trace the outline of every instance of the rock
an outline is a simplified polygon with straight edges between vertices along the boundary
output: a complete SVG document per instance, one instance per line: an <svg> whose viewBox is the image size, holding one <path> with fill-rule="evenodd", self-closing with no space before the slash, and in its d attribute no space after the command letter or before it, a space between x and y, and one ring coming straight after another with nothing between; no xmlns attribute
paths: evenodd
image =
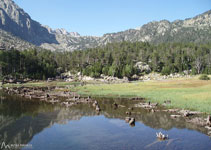
<svg viewBox="0 0 211 150"><path fill-rule="evenodd" d="M132 76L133 81L134 80L138 80L139 78L139 76L135 74L135 75Z"/></svg>
<svg viewBox="0 0 211 150"><path fill-rule="evenodd" d="M177 118L181 117L181 115L171 115L171 118Z"/></svg>
<svg viewBox="0 0 211 150"><path fill-rule="evenodd" d="M66 77L65 82L71 82L75 80L71 78L67 78Z"/></svg>
<svg viewBox="0 0 211 150"><path fill-rule="evenodd" d="M135 104L135 107L139 107L149 109L157 107L158 103L153 103L149 102L147 103L143 103Z"/></svg>
<svg viewBox="0 0 211 150"><path fill-rule="evenodd" d="M48 77L47 82L51 82L55 80L54 78L49 78Z"/></svg>
<svg viewBox="0 0 211 150"><path fill-rule="evenodd" d="M131 118L129 122L130 125L135 124L135 118Z"/></svg>
<svg viewBox="0 0 211 150"><path fill-rule="evenodd" d="M99 104L97 103L99 102L95 101L94 100L93 107L95 107Z"/></svg>
<svg viewBox="0 0 211 150"><path fill-rule="evenodd" d="M169 112L177 112L179 110L177 109L167 109L169 110L164 110L162 111Z"/></svg>
<svg viewBox="0 0 211 150"><path fill-rule="evenodd" d="M206 129L211 130L211 127L207 126L205 126Z"/></svg>
<svg viewBox="0 0 211 150"><path fill-rule="evenodd" d="M87 76L83 76L82 79L84 81L93 81L94 79L94 78Z"/></svg>
<svg viewBox="0 0 211 150"><path fill-rule="evenodd" d="M151 106L155 107L158 106L158 103L151 103Z"/></svg>
<svg viewBox="0 0 211 150"><path fill-rule="evenodd" d="M209 115L208 114L207 120L206 124L207 122L207 125L211 125L211 116Z"/></svg>
<svg viewBox="0 0 211 150"><path fill-rule="evenodd" d="M46 98L49 98L51 96L48 94L46 94Z"/></svg>
<svg viewBox="0 0 211 150"><path fill-rule="evenodd" d="M190 115L188 110L181 110L179 113L183 115L185 117L191 116Z"/></svg>
<svg viewBox="0 0 211 150"><path fill-rule="evenodd" d="M123 82L128 82L129 81L127 77L123 77L122 81L123 79Z"/></svg>
<svg viewBox="0 0 211 150"><path fill-rule="evenodd" d="M126 112L127 115L131 115L131 112Z"/></svg>
<svg viewBox="0 0 211 150"><path fill-rule="evenodd" d="M118 104L114 102L113 104L114 108L118 108Z"/></svg>
<svg viewBox="0 0 211 150"><path fill-rule="evenodd" d="M160 133L156 133L156 137L160 139L160 140L164 140L168 139L168 135L164 135L163 133L159 132Z"/></svg>
<svg viewBox="0 0 211 150"><path fill-rule="evenodd" d="M123 108L127 106L122 105L118 105L118 107L123 107Z"/></svg>
<svg viewBox="0 0 211 150"><path fill-rule="evenodd" d="M182 110L178 112L184 116L184 117L188 117L194 115L201 114L201 112L193 111L186 110Z"/></svg>
<svg viewBox="0 0 211 150"><path fill-rule="evenodd" d="M128 110L133 110L133 107L129 107Z"/></svg>
<svg viewBox="0 0 211 150"><path fill-rule="evenodd" d="M189 113L187 112L185 112L183 113L184 117L188 117L189 115Z"/></svg>
<svg viewBox="0 0 211 150"><path fill-rule="evenodd" d="M151 72L151 69L149 65L143 62L138 62L133 66L140 72L144 72L148 73Z"/></svg>
<svg viewBox="0 0 211 150"><path fill-rule="evenodd" d="M98 106L96 106L96 111L101 111L100 107Z"/></svg>

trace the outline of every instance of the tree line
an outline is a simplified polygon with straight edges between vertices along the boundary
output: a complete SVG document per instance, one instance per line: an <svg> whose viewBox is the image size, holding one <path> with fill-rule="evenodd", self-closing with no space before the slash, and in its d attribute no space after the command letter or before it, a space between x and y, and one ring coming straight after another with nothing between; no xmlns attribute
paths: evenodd
<svg viewBox="0 0 211 150"><path fill-rule="evenodd" d="M27 77L35 79L44 79L58 75L63 72L70 71L74 73L80 72L84 75L95 77L98 77L102 74L121 78L125 76L129 78L136 74L140 75L145 73L139 71L134 65L138 62L143 62L149 65L152 71L167 75L173 73L182 73L186 70L191 70L191 74L198 74L202 73L207 74L211 74L211 44L177 43L166 43L155 45L143 42L137 42L133 43L127 42L122 42L120 43L113 43L100 47L83 50L78 50L71 52L54 52L47 50L40 50L32 49L21 51L16 50L0 51L0 70L1 76L11 75L17 77Z"/></svg>

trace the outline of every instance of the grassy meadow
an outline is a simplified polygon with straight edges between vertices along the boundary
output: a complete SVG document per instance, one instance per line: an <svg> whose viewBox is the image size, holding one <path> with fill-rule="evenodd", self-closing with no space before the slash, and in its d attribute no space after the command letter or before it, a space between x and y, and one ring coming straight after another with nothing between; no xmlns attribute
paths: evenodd
<svg viewBox="0 0 211 150"><path fill-rule="evenodd" d="M177 108L193 110L209 113L211 114L211 80L207 81L203 81L198 79L198 77L188 79L176 79L160 81L135 82L133 83L110 84L104 84L92 85L80 86L75 89L79 94L86 95L109 97L140 97L152 102L157 102L163 104L165 100L171 100L171 104L167 107L173 108Z"/></svg>
<svg viewBox="0 0 211 150"><path fill-rule="evenodd" d="M38 87L54 86L63 87L68 86L64 90L76 91L79 95L89 95L95 97L102 97L123 98L127 98L136 97L145 98L146 101L157 102L162 105L166 100L171 100L171 104L166 107L172 108L176 108L194 110L203 112L211 114L211 80L206 81L202 80L198 80L199 76L195 76L194 78L188 78L190 79L184 78L173 79L158 81L148 81L144 82L140 81L129 83L110 84L106 84L98 82L89 82L85 84L87 85L81 86L76 86L81 84L78 82L63 82L65 81L60 82L56 81L52 82L46 82L42 81L38 82L31 82L23 84L6 84L2 86L7 87L16 87L20 86L29 87Z"/></svg>

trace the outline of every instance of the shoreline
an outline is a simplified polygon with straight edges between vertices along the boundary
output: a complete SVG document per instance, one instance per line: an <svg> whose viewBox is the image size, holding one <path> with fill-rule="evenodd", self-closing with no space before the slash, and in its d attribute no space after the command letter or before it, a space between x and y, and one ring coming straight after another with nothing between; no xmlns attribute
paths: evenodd
<svg viewBox="0 0 211 150"><path fill-rule="evenodd" d="M17 95L21 97L26 98L29 100L36 100L41 101L52 104L57 104L61 105L65 107L70 107L74 105L81 104L92 104L97 112L98 112L102 111L96 100L97 98L101 98L103 97L108 98L123 99L127 99L133 101L137 101L138 103L134 105L134 108L141 108L153 113L160 111L163 111L169 113L172 119L176 119L182 117L188 122L203 127L207 129L207 135L211 136L211 122L210 118L209 113L197 111L192 111L188 109L184 109L172 107L168 107L172 102L171 100L165 101L164 104L160 104L160 103L155 101L137 96L132 95L128 95L125 97L126 95L121 95L117 96L113 95L106 96L105 94L103 95L97 95L85 93L83 93L77 88L81 88L84 87L84 86L78 86L74 87L74 85L71 91L68 87L45 86L39 87L40 86L28 87L22 85L18 87L14 87L14 84L13 86L4 88L3 89L4 92L10 95ZM86 86L102 86L101 84L99 85L85 85L86 88ZM128 110L127 115L131 114L132 110ZM119 104L114 104L117 105Z"/></svg>

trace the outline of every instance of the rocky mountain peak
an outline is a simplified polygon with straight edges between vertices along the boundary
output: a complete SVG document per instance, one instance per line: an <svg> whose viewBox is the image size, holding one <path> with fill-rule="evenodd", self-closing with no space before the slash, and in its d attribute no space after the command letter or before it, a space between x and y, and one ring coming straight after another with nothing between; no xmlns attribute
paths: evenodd
<svg viewBox="0 0 211 150"><path fill-rule="evenodd" d="M36 45L41 45L41 43L53 43L58 44L58 43L55 38L55 35L49 33L47 29L45 28L39 23L31 19L31 18L28 14L24 12L24 10L19 7L11 0L1 0L0 3L0 29L2 29L13 34L15 36L20 37L20 38Z"/></svg>
<svg viewBox="0 0 211 150"><path fill-rule="evenodd" d="M80 36L80 34L76 32L69 32L64 29L53 29L47 26L44 26L37 22L31 19L31 17L22 9L18 6L11 0L0 0L0 28L3 32L0 36L4 36L6 37L1 39L7 39L6 32L9 32L9 39L15 39L19 38L35 45L40 46L47 49L54 50L63 50L70 51L74 50L91 48L104 45L108 43L125 41L134 42L140 41L145 42L155 43L176 42L194 42L203 43L211 41L211 35L210 37L211 27L211 10L208 11L195 17L182 20L176 20L172 22L167 20L155 21L150 22L142 26L135 29L131 29L115 33L111 33L105 34L101 37L87 36ZM15 35L15 38L10 37Z"/></svg>

